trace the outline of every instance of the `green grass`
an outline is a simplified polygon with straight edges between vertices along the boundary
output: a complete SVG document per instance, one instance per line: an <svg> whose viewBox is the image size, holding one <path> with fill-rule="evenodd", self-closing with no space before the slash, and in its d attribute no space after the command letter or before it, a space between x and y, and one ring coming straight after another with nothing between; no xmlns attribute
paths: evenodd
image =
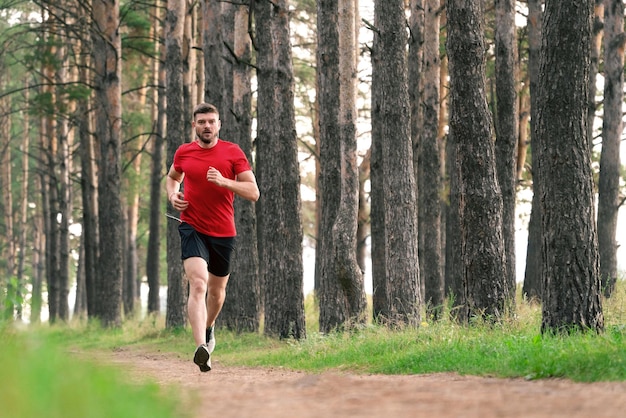
<svg viewBox="0 0 626 418"><path fill-rule="evenodd" d="M308 337L302 341L271 339L259 334L238 334L218 329L218 347L215 355L224 365L275 366L312 372L327 370L341 370L359 373L414 374L440 372L503 377L523 377L529 379L561 377L583 382L626 380L626 333L624 303L626 291L623 285L614 297L605 302L606 331L598 336L592 333L575 333L571 335L544 336L540 334L541 313L539 307L520 302L517 309L517 318L496 325L475 323L471 326L461 326L450 320L423 323L420 328L397 331L369 324L356 331L323 335L317 331L315 304L310 297L306 300ZM141 322L126 323L121 329L103 331L96 326L55 327L41 329L47 339L84 350L110 350L120 346L170 352L189 357L194 348L190 330L165 330L160 320L148 319Z"/></svg>
<svg viewBox="0 0 626 418"><path fill-rule="evenodd" d="M221 332L219 356L220 360L229 364L243 364L253 366L277 366L313 372L330 369L352 371L361 373L414 374L445 372L486 376L537 378L562 377L584 382L626 380L626 348L625 329L613 326L603 335L581 334L566 336L541 336L536 329L506 325L496 328L487 326L463 327L449 323L436 323L413 330L396 332L380 327L368 327L357 332L326 335L315 334L301 342L287 341L283 342L269 341L263 347L254 347L245 341L239 342L236 335Z"/></svg>
<svg viewBox="0 0 626 418"><path fill-rule="evenodd" d="M156 383L144 382L140 384L128 384L119 370L109 367L82 360L77 356L68 355L67 346L63 346L61 341L54 341L62 334L58 331L35 333L17 331L0 323L0 383L2 387L0 391L0 417L13 418L78 418L141 417L162 418L181 417L177 401L177 394L170 388L159 387ZM64 334L68 336L73 334L69 328Z"/></svg>
<svg viewBox="0 0 626 418"><path fill-rule="evenodd" d="M318 331L316 305L311 297L306 302L308 337L301 341L272 339L259 334L238 334L221 329L217 330L218 346L214 354L221 364L284 368L318 373L329 369L359 373L412 374L451 372L467 375L537 379L556 377L583 382L610 381L626 381L626 287L622 281L616 294L604 303L605 333L575 333L570 335L544 336L540 334L541 314L540 307L519 302L515 318L496 325L475 323L470 326L461 326L452 321L423 322L418 329L393 330L370 324L349 332L322 335ZM72 323L63 325L40 325L18 330L6 324L0 326L0 379L3 389L0 393L0 417L125 417L148 416L152 418L181 416L177 397L149 382L132 384L126 383L122 371L81 360L71 352L112 351L118 348L148 350L191 358L194 348L190 329L165 330L163 318L148 318L141 321L128 321L118 329L103 329L95 324Z"/></svg>

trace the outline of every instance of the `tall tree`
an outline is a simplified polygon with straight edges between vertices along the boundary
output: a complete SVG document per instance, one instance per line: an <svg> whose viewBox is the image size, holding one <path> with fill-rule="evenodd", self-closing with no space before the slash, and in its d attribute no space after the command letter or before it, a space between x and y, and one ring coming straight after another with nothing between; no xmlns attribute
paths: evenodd
<svg viewBox="0 0 626 418"><path fill-rule="evenodd" d="M20 149L22 154L20 188L21 193L19 207L19 220L16 233L17 239L17 247L19 250L17 256L16 277L17 281L17 299L19 302L22 298L21 290L24 284L26 266L25 265L27 249L28 210L29 202L30 158L30 136L31 132L28 112L23 112L23 121L24 131L22 135L22 141L20 145ZM15 317L21 321L23 312L21 304L17 308ZM28 103L29 95L29 89L27 88L24 93L24 100ZM28 80L24 83L28 87Z"/></svg>
<svg viewBox="0 0 626 418"><path fill-rule="evenodd" d="M422 99L419 104L423 113L423 125L420 132L420 163L418 172L419 186L419 196L418 203L420 223L419 233L420 239L420 275L424 284L424 301L429 317L436 319L440 316L443 307L444 287L441 263L442 255L441 232L441 203L442 187L441 156L442 137L439 130L440 94L440 8L440 0L425 0L424 26Z"/></svg>
<svg viewBox="0 0 626 418"><path fill-rule="evenodd" d="M502 319L509 296L505 280L506 271L502 230L502 199L496 176L495 154L492 133L491 118L487 104L485 88L485 60L484 15L483 2L479 0L449 0L447 10L448 34L447 45L450 73L450 138L455 144L457 153L452 170L456 171L460 179L459 224L461 236L462 277L466 303L460 319L476 317L495 320Z"/></svg>
<svg viewBox="0 0 626 418"><path fill-rule="evenodd" d="M96 288L98 271L97 266L100 248L99 244L100 240L99 236L97 171L96 162L99 151L96 147L96 139L93 134L94 119L90 111L92 101L91 97L84 95L78 101L75 111L75 117L78 133L80 164L80 175L82 214L82 235L90 238L84 240L84 257L80 261L84 268L85 280L85 292L87 316L91 318L98 316L96 308L97 303ZM81 42L81 49L79 75L79 80L86 85L90 84L89 73L91 43L87 35ZM81 21L83 33L88 33L91 20ZM88 14L85 8L83 13ZM82 7L87 7L82 2Z"/></svg>
<svg viewBox="0 0 626 418"><path fill-rule="evenodd" d="M446 214L445 237L446 241L445 250L445 265L444 272L445 294L451 302L452 314L457 320L464 320L464 307L466 303L466 296L463 284L463 264L462 253L458 249L462 247L460 223L461 195L461 185L460 172L455 169L455 161L457 160L458 148L456 144L449 135L446 144L446 169L449 194L446 209Z"/></svg>
<svg viewBox="0 0 626 418"><path fill-rule="evenodd" d="M445 187L449 190L446 201L443 207L445 224L443 228L442 238L442 245L444 249L444 282L445 294L450 302L452 316L458 320L462 319L460 315L465 302L465 293L463 289L462 274L462 262L461 251L457 250L461 247L460 215L461 180L458 172L454 168L457 157L457 146L448 136L444 148L444 155L442 159ZM441 60L440 83L441 98L440 107L440 122L439 126L440 136L447 128L448 112L450 93L450 86L447 81L449 74L448 56L446 53ZM443 31L447 31L447 13L442 11L440 26Z"/></svg>
<svg viewBox="0 0 626 418"><path fill-rule="evenodd" d="M404 0L375 0L374 39L372 51L372 121L371 200L373 299L375 317L393 325L417 325L420 321L420 295L418 258L417 215L412 148L410 133L410 109L408 91Z"/></svg>
<svg viewBox="0 0 626 418"><path fill-rule="evenodd" d="M11 131L11 99L8 95L0 98L0 188L6 196L0 206L0 211L2 215L1 224L3 228L3 237L0 249L0 254L3 260L3 278L0 284L7 289L6 305L0 318L7 319L13 319L18 305L16 298L18 291L15 276L15 261L16 250L15 245L13 205L12 156ZM4 90L6 86L5 77L0 77L0 89ZM0 309L2 306L5 300L1 300Z"/></svg>
<svg viewBox="0 0 626 418"><path fill-rule="evenodd" d="M319 322L321 331L326 332L364 321L366 304L362 273L356 259L356 242L359 182L356 152L356 116L355 97L356 57L354 9L354 0L318 0L318 41L317 56L319 119L320 165L319 194L321 201L321 216L316 251L320 252L316 267L320 271L318 295L320 311Z"/></svg>
<svg viewBox="0 0 626 418"><path fill-rule="evenodd" d="M587 136L589 139L589 152L593 152L593 144L594 126L596 118L596 112L598 109L598 103L596 99L596 94L598 91L596 79L600 65L600 59L602 55L602 43L604 28L604 6L605 0L594 0L594 4L593 23L591 37L591 61L589 65L589 97L587 105Z"/></svg>
<svg viewBox="0 0 626 418"><path fill-rule="evenodd" d="M153 80L156 86L153 90L151 110L153 125L153 131L151 145L152 151L151 155L150 202L162 202L161 194L164 171L164 161L163 157L165 130L165 113L166 93L165 88L166 80L165 43L162 38L163 34L161 20L162 7L158 7L162 0L155 0L156 4L152 30L153 36L158 44L157 53L157 59L153 60ZM149 288L148 292L147 309L148 313L155 314L160 313L160 261L162 208L160 204L150 204L149 223L150 232L147 252L146 269L146 274Z"/></svg>
<svg viewBox="0 0 626 418"><path fill-rule="evenodd" d="M31 296L31 309L30 322L36 324L40 322L43 302L42 297L42 292L45 264L45 249L44 221L42 212L35 212L33 222L33 248L31 264L32 273L33 271L31 282L32 287ZM41 176L34 176L34 189L37 191L42 191ZM39 192L38 203L42 202L41 194Z"/></svg>
<svg viewBox="0 0 626 418"><path fill-rule="evenodd" d="M592 33L590 56L589 81L587 113L587 135L589 139L590 153L593 149L594 127L598 105L596 98L598 91L596 77L599 71L602 52L602 43L604 28L605 0L594 0L594 7ZM609 10L607 14L611 13Z"/></svg>
<svg viewBox="0 0 626 418"><path fill-rule="evenodd" d="M124 258L122 252L122 243L124 239L122 206L120 193L121 187L121 127L122 119L121 96L121 41L119 29L119 0L93 0L92 15L92 32L95 99L94 106L96 117L96 135L100 144L100 158L98 162L98 202L100 249L98 267L98 276L96 286L97 316L105 326L119 326L121 322L121 304Z"/></svg>
<svg viewBox="0 0 626 418"><path fill-rule="evenodd" d="M123 295L124 313L129 317L139 312L140 296L139 258L142 244L140 239L142 226L140 224L141 198L147 191L143 170L144 166L143 159L146 148L150 141L151 124L147 116L151 114L145 111L152 107L147 105L150 86L153 82L156 71L138 71L138 69L151 68L154 61L152 57L157 49L154 39L155 32L150 6L127 3L123 11L125 35L123 45L124 62L123 73L137 75L125 79L126 90L123 103L125 116L124 131L127 138L124 142L123 156L124 162L123 201L126 225L125 232L125 261Z"/></svg>
<svg viewBox="0 0 626 418"><path fill-rule="evenodd" d="M531 167L533 192L528 230L528 238L526 256L525 276L522 291L524 297L530 301L541 301L541 270L542 266L541 259L541 209L539 200L540 194L540 183L537 176L537 168L539 164L539 154L541 150L540 141L537 131L540 64L541 34L543 15L542 0L528 0L528 6L529 10L527 22L528 28L528 46L529 60L528 64L530 99L531 152Z"/></svg>
<svg viewBox="0 0 626 418"><path fill-rule="evenodd" d="M498 181L502 195L503 206L502 221L502 230L506 263L506 282L507 292L512 298L515 294L516 282L515 216L517 177L518 126L517 73L516 29L515 20L515 0L495 0L496 16L495 45L496 110L495 123L496 140L495 147Z"/></svg>
<svg viewBox="0 0 626 418"><path fill-rule="evenodd" d="M202 47L204 59L205 76L204 97L204 101L214 104L219 109L221 113L225 113L223 93L224 85L224 74L222 57L223 55L221 2L217 0L202 0Z"/></svg>
<svg viewBox="0 0 626 418"><path fill-rule="evenodd" d="M182 68L183 70L183 37L185 9L186 4L185 0L167 0L165 35L166 54L165 58L167 91L166 130L167 151L166 166L171 166L177 148L188 139L189 128L186 123L184 104ZM167 243L168 283L166 325L169 328L183 327L186 323L187 294L183 276L180 241L178 230L178 223L171 221L167 223ZM168 211L172 210L171 203L168 203Z"/></svg>
<svg viewBox="0 0 626 418"><path fill-rule="evenodd" d="M618 216L620 205L620 172L621 168L620 153L620 145L623 128L623 124L624 50L626 39L624 32L624 5L622 0L605 0L604 37L604 113L602 133L602 144L598 190L598 212L597 223L601 281L604 294L608 297L613 293L617 279L617 250L616 235Z"/></svg>
<svg viewBox="0 0 626 418"><path fill-rule="evenodd" d="M420 291L425 297L424 262L423 253L426 242L422 230L424 223L424 206L420 204L424 192L423 179L420 175L422 164L422 137L424 122L424 85L427 81L424 78L423 70L425 34L425 9L424 0L410 0L409 5L410 16L409 20L408 57L408 83L411 118L410 129L413 152L413 169L416 182L416 199L418 222L418 249L419 267L422 278Z"/></svg>
<svg viewBox="0 0 626 418"><path fill-rule="evenodd" d="M265 333L283 338L292 337L298 339L306 337L303 290L302 229L300 213L300 178L297 154L297 140L295 127L292 62L289 38L288 0L269 1L261 0L255 3L258 97L257 102L258 125L257 144L257 174L261 198L257 204L260 269L264 289Z"/></svg>
<svg viewBox="0 0 626 418"><path fill-rule="evenodd" d="M197 41L196 35L197 13L196 0L186 0L184 19L183 40L182 56L183 64L183 82L184 108L189 114L196 104L195 100L196 96L195 90L196 86L195 80L196 70L195 72L197 55L192 47Z"/></svg>
<svg viewBox="0 0 626 418"><path fill-rule="evenodd" d="M54 87L54 75L57 69L58 62L55 58L56 54L57 33L49 28L58 28L54 23L56 14L53 10L49 11L44 4L41 12L47 16L42 34L42 52L50 58L43 61L41 71L43 83L39 92L39 96L43 102L42 111L42 124L40 128L40 143L42 154L40 161L43 179L43 194L45 201L42 207L45 216L44 233L46 237L45 259L46 263L45 271L48 294L48 308L49 320L52 324L57 321L59 316L60 290L61 283L60 262L60 234L57 216L59 212L58 201L58 168L57 161L58 149L55 112L57 96Z"/></svg>
<svg viewBox="0 0 626 418"><path fill-rule="evenodd" d="M259 272L259 264L257 244L257 229L255 203L245 199L235 198L234 206L238 237L229 287L229 302L224 305L219 320L229 328L238 331L257 332L260 326L261 300ZM226 65L229 71L225 71L225 79L232 80L230 94L225 95L231 98L224 111L230 116L223 125L222 130L224 137L238 144L247 156L248 160L252 162L253 146L251 139L252 116L251 111L252 96L250 63L252 50L251 40L248 34L249 11L247 6L223 3L223 7L228 8L233 15L231 22L232 37L223 37L228 40L229 58Z"/></svg>
<svg viewBox="0 0 626 418"><path fill-rule="evenodd" d="M59 318L64 321L68 321L70 316L68 299L70 283L70 238L69 230L72 214L72 192L70 180L71 166L72 168L70 151L73 134L69 126L69 120L66 109L70 110L64 86L71 81L68 69L68 47L64 45L56 49L57 60L59 64L54 76L56 100L58 111L56 127L57 145L57 155L53 157L56 162L58 196L58 213L54 215L58 218L59 240L59 306ZM71 20L64 11L59 11L61 21L66 22ZM60 35L62 39L70 39L65 27Z"/></svg>
<svg viewBox="0 0 626 418"><path fill-rule="evenodd" d="M541 78L539 87L537 133L540 140L539 165L536 170L539 186L542 221L542 332L566 332L576 329L601 331L605 325L602 311L596 227L594 220L594 192L586 124L586 111L588 100L589 54L591 38L593 0L578 0L566 3L556 0L547 0L545 6L540 67Z"/></svg>

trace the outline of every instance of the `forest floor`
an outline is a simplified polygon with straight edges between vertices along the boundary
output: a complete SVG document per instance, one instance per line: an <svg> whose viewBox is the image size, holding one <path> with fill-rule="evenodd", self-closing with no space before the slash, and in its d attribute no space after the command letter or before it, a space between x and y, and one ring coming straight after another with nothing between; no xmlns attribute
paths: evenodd
<svg viewBox="0 0 626 418"><path fill-rule="evenodd" d="M192 418L209 417L277 418L324 417L427 417L431 418L464 417L470 418L513 417L535 418L540 417L595 418L626 417L626 382L577 383L562 379L529 380L469 376L447 373L420 375L365 375L340 372L327 372L312 374L276 368L231 367L220 364L218 351L212 362L213 370L202 374L191 360L192 352L187 359L170 353L141 352L133 348L123 348L103 355L105 360L124 370L131 380L138 382L157 382L165 391L175 390L181 400L181 412L193 411Z"/></svg>

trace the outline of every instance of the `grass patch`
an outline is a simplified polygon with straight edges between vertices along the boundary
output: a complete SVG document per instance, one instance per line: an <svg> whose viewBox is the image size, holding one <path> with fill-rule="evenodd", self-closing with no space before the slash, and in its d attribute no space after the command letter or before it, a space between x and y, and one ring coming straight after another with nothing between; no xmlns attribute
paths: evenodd
<svg viewBox="0 0 626 418"><path fill-rule="evenodd" d="M218 343L215 355L222 364L270 367L282 367L316 373L327 370L341 370L359 373L412 374L443 372L456 372L463 375L472 375L537 379L559 377L585 382L626 380L626 327L611 323L603 334L581 333L565 336L543 336L539 333L541 318L539 307L520 303L517 318L497 325L476 323L471 326L461 326L449 320L428 323L424 322L419 329L394 330L370 324L351 332L323 334L309 331L307 339L301 341L272 339L259 334L249 333L239 334L221 329L217 330ZM94 325L86 326L41 328L39 332L45 334L46 338L80 350L109 350L122 347L173 353L191 358L194 348L193 339L189 329L166 330L158 320L126 323L121 329L103 330Z"/></svg>
<svg viewBox="0 0 626 418"><path fill-rule="evenodd" d="M265 349L251 350L233 345L220 352L220 359L230 364L242 364L254 366L281 366L293 369L315 372L326 370L345 370L366 373L399 374L417 374L441 372L454 372L471 375L506 377L522 377L530 379L561 377L584 382L626 380L626 347L623 330L615 329L602 335L581 334L564 337L545 337L524 329L473 327L469 328L448 324L435 324L415 330L393 331L379 327L370 327L357 332L325 335L316 334L303 341L269 342L272 346Z"/></svg>
<svg viewBox="0 0 626 418"><path fill-rule="evenodd" d="M24 418L28 417L67 418L82 418L137 417L166 418L186 416L176 409L178 405L176 394L153 383L131 384L126 382L119 370L78 359L67 355L67 348L60 346L62 336L73 338L76 330L68 329L63 331L54 329L39 333L25 333L0 325L0 337L2 341L0 348L0 364L2 388L0 392L0 417ZM119 335L106 337L114 339ZM101 337L108 333L100 333Z"/></svg>

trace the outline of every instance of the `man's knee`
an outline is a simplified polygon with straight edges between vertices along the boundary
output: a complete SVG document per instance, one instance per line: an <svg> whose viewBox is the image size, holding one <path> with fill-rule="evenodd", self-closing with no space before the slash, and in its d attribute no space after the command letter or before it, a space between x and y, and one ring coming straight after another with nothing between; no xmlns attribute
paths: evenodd
<svg viewBox="0 0 626 418"><path fill-rule="evenodd" d="M221 278L211 277L208 282L208 292L210 297L214 299L219 299L225 297L226 289L227 278Z"/></svg>
<svg viewBox="0 0 626 418"><path fill-rule="evenodd" d="M197 277L193 278L189 278L189 289L190 295L200 295L204 296L206 294L207 290L207 281L200 277Z"/></svg>

